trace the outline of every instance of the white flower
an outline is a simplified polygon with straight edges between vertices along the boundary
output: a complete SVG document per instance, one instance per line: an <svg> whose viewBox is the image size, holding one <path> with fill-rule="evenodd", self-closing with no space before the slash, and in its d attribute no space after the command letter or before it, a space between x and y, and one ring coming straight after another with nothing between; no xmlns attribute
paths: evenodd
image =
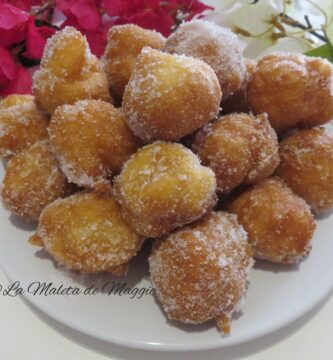
<svg viewBox="0 0 333 360"><path fill-rule="evenodd" d="M282 13L286 13L290 17L303 23L305 22L304 16L308 11L311 16L311 20L315 28L320 28L325 22L324 12L330 21L333 14L333 0L314 0L315 5L311 4L311 0L297 0L293 1L273 0L260 0L254 4L252 0L229 0L221 1L210 1L209 4L216 7L216 12L209 15L209 19L223 26L229 27L238 34L240 38L246 45L244 53L246 57L257 57L272 51L278 50L298 52L306 52L320 45L320 41L307 32L302 31L302 29L289 25L278 16ZM324 8L318 8L317 3ZM333 20L332 22L332 37L333 35ZM306 8L303 4L307 4Z"/></svg>

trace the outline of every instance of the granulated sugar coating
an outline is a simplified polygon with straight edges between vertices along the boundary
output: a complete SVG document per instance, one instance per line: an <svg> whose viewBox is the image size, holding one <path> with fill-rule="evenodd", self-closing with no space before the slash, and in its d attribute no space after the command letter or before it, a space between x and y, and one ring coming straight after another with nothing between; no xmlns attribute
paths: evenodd
<svg viewBox="0 0 333 360"><path fill-rule="evenodd" d="M153 30L144 29L134 24L125 24L111 27L108 32L108 42L103 57L103 62L105 70L108 76L112 93L122 98L125 88L130 78L137 57L140 53L143 47L148 46L152 48L161 50L165 43L165 38L159 33Z"/></svg>
<svg viewBox="0 0 333 360"><path fill-rule="evenodd" d="M30 95L20 95L14 94L7 97L0 101L0 158L8 158L19 153L28 148L35 143L48 137L47 131L48 119L46 115L41 110L37 108L34 97Z"/></svg>
<svg viewBox="0 0 333 360"><path fill-rule="evenodd" d="M302 130L292 134L284 139L280 144L280 149L281 163L277 170L277 174L300 196L310 205L313 211L317 214L324 212L333 206L333 135L331 131L323 127L311 128L313 129Z"/></svg>
<svg viewBox="0 0 333 360"><path fill-rule="evenodd" d="M308 255L311 249L310 243L316 226L309 207L304 200L297 195L278 177L272 177L248 189L231 202L228 209L231 212L236 214L239 222L244 228L248 235L248 239L252 246L255 257L273 262L285 264L293 264L299 262Z"/></svg>
<svg viewBox="0 0 333 360"><path fill-rule="evenodd" d="M145 47L138 57L135 68L125 91L123 101L123 108L128 124L134 133L145 141L160 140L176 140L198 129L212 119L218 114L221 100L221 89L217 78L210 66L199 60L184 56L165 54L160 51Z"/></svg>
<svg viewBox="0 0 333 360"><path fill-rule="evenodd" d="M238 223L235 215L222 212L213 212L197 222L175 232L167 237L155 242L149 260L151 279L158 298L162 306L169 318L186 323L202 323L212 319L216 320L219 329L225 333L229 333L232 314L241 309L248 279L253 263L251 248L247 241L247 234Z"/></svg>
<svg viewBox="0 0 333 360"><path fill-rule="evenodd" d="M31 242L37 244L40 240L48 252L55 260L69 269L87 273L96 273L106 271L121 274L127 270L127 264L130 259L135 256L141 247L144 239L138 235L124 222L118 205L110 194L95 191L77 193L67 198L55 201L42 212L36 234L31 238Z"/></svg>
<svg viewBox="0 0 333 360"><path fill-rule="evenodd" d="M32 220L37 221L42 210L50 203L59 198L69 195L73 188L68 183L65 177L59 168L55 157L50 151L47 140L36 143L31 147L10 159L7 166L1 190L1 194L4 206L12 212L28 220Z"/></svg>
<svg viewBox="0 0 333 360"><path fill-rule="evenodd" d="M247 91L248 85L251 79L257 63L257 60L245 58L246 69L246 73L245 78L242 85L240 89L229 96L228 98L223 101L221 105L223 114L227 114L235 112L246 112L246 113L250 112L247 96Z"/></svg>
<svg viewBox="0 0 333 360"><path fill-rule="evenodd" d="M249 185L262 180L271 175L279 164L278 143L276 134L270 125L266 115L262 114L256 117L250 114L241 113L237 114L235 113L222 117L213 123L207 125L196 134L195 140L192 146L194 150L202 160L203 164L212 168L216 175L217 181L217 189L221 192L227 193L241 184Z"/></svg>
<svg viewBox="0 0 333 360"><path fill-rule="evenodd" d="M139 139L134 136L125 121L121 109L116 109L112 104L99 100L81 100L72 105L64 105L57 108L51 119L49 130L51 146L59 161L62 170L70 181L84 187L94 187L100 183L104 183L114 175L119 173L123 163L128 159L130 155L136 151L140 143Z"/></svg>
<svg viewBox="0 0 333 360"><path fill-rule="evenodd" d="M190 22L184 22L167 40L164 50L169 53L190 56L201 60L210 65L216 74L221 86L223 97L225 99L234 92L239 91L245 79L246 71L244 60L242 53L243 51L241 43L235 34L229 29L221 27L211 22L202 20L195 20Z"/></svg>
<svg viewBox="0 0 333 360"><path fill-rule="evenodd" d="M129 159L124 165L120 175L115 178L114 185L115 196L121 206L124 218L137 232L147 237L158 237L167 234L176 228L198 219L216 203L216 179L212 170L201 165L198 157L181 144L158 141L142 148Z"/></svg>
<svg viewBox="0 0 333 360"><path fill-rule="evenodd" d="M109 91L109 86L107 76L102 67L101 63L95 56L91 54L86 38L78 31L71 27L66 27L49 38L45 47L40 69L34 74L33 81L33 91L40 106L47 113L52 114L58 105L68 104L72 104L78 100L91 98L108 101L112 101Z"/></svg>
<svg viewBox="0 0 333 360"><path fill-rule="evenodd" d="M299 127L310 127L326 123L333 118L333 65L324 59L309 57L301 54L277 52L263 57L258 63L248 87L248 100L250 107L256 114L266 112L272 125L278 132L282 132Z"/></svg>

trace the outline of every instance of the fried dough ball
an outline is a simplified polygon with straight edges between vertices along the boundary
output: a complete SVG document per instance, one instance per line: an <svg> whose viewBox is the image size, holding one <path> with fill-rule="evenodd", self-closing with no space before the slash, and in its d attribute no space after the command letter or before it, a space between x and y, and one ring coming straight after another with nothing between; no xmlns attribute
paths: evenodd
<svg viewBox="0 0 333 360"><path fill-rule="evenodd" d="M248 244L246 232L238 223L235 215L224 212L213 212L194 224L176 231L167 237L154 243L149 260L151 278L157 296L169 318L186 323L198 324L212 319L216 320L220 330L225 333L229 333L232 314L240 310L246 290L247 281L253 263L251 246Z"/></svg>
<svg viewBox="0 0 333 360"><path fill-rule="evenodd" d="M167 234L174 229L198 219L216 203L215 191L216 187L216 180L213 171L207 167L201 166L198 157L181 144L157 141L140 149L125 163L121 172L115 179L114 184L115 196L121 206L124 218L138 233L148 237L157 237Z"/></svg>
<svg viewBox="0 0 333 360"><path fill-rule="evenodd" d="M250 110L247 98L247 91L248 85L251 79L256 66L256 61L252 59L245 59L246 71L245 78L242 85L240 89L229 96L226 100L222 102L222 111L226 114L236 112L249 112Z"/></svg>
<svg viewBox="0 0 333 360"><path fill-rule="evenodd" d="M215 172L217 180L217 189L221 192L227 193L241 184L249 185L260 181L271 175L279 164L278 143L276 134L270 125L266 115L262 114L256 117L252 115L243 113L238 114L234 113L223 117L213 123L207 125L196 134L195 140L192 146L204 165L208 166Z"/></svg>
<svg viewBox="0 0 333 360"><path fill-rule="evenodd" d="M104 67L109 79L112 92L120 98L122 98L125 87L129 80L137 58L144 46L148 46L155 49L161 50L165 42L165 38L159 33L155 31L145 29L133 24L127 24L125 25L114 26L109 29L108 36L108 41L103 58Z"/></svg>
<svg viewBox="0 0 333 360"><path fill-rule="evenodd" d="M190 56L201 60L210 65L216 74L221 86L223 97L225 99L234 92L240 90L245 78L246 70L243 55L243 51L241 43L235 34L227 28L221 27L211 22L202 20L193 20L195 21L185 22L178 27L178 28L167 40L164 50L169 53Z"/></svg>
<svg viewBox="0 0 333 360"><path fill-rule="evenodd" d="M139 139L134 136L128 127L126 123L121 109L116 109L112 104L99 100L81 100L72 105L64 105L57 108L51 119L49 130L51 145L59 161L62 170L70 181L82 186L91 188L106 182L112 176L120 172L122 165L137 148L139 145Z"/></svg>
<svg viewBox="0 0 333 360"><path fill-rule="evenodd" d="M41 141L36 143L31 147L10 159L8 163L2 185L1 192L2 199L4 204L7 209L15 214L32 221L38 220L41 212L48 204L59 198L69 195L73 189L67 181L65 177L58 167L57 160L51 152L47 141Z"/></svg>
<svg viewBox="0 0 333 360"><path fill-rule="evenodd" d="M221 90L216 76L211 68L201 61L183 56L166 54L154 49L144 48L138 57L135 68L125 91L123 101L123 108L128 124L134 133L144 141L161 140L177 140L184 136L193 132L215 117L218 113L221 99Z"/></svg>
<svg viewBox="0 0 333 360"><path fill-rule="evenodd" d="M292 264L297 263L310 253L311 247L310 243L315 229L315 222L308 206L305 201L294 193L285 184L280 178L274 177L267 179L244 192L231 202L228 209L231 212L236 214L239 222L248 234L248 238L253 248L255 257L277 263L286 264Z"/></svg>
<svg viewBox="0 0 333 360"><path fill-rule="evenodd" d="M19 153L28 148L35 143L48 137L47 132L48 119L46 116L36 105L34 96L29 95L9 95L0 102L0 158L8 158Z"/></svg>
<svg viewBox="0 0 333 360"><path fill-rule="evenodd" d="M57 107L64 104L72 104L78 100L87 99L99 99L112 102L112 99L109 93L109 86L107 76L102 67L101 63L95 56L91 54L86 38L78 31L71 27L67 27L58 32L48 40L43 55L40 69L34 74L33 81L33 90L37 100L42 109L51 115Z"/></svg>
<svg viewBox="0 0 333 360"><path fill-rule="evenodd" d="M274 129L281 133L299 127L311 127L325 123L332 119L333 115L333 95L332 91L333 73L333 65L326 60L319 58L308 57L301 54L282 53L278 52L273 54L263 57L258 63L248 87L248 99L250 107L255 113L259 113L266 112Z"/></svg>
<svg viewBox="0 0 333 360"><path fill-rule="evenodd" d="M299 131L285 138L280 144L280 149L281 163L277 170L277 174L284 180L291 189L305 200L317 215L333 207L333 135L331 131L323 127L318 127Z"/></svg>
<svg viewBox="0 0 333 360"><path fill-rule="evenodd" d="M135 256L141 247L144 239L133 231L124 221L121 215L120 209L113 197L109 193L96 191L90 192L80 192L64 199L57 200L44 209L41 215L36 234L29 240L34 244L41 243L49 254L58 262L69 269L87 273L111 272L120 275L126 273L129 260Z"/></svg>

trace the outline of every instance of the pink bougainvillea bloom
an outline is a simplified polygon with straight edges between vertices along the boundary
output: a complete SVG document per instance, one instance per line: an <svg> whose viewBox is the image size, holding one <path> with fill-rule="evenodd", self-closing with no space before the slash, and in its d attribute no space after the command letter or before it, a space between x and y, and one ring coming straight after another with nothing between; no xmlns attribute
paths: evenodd
<svg viewBox="0 0 333 360"><path fill-rule="evenodd" d="M12 81L4 88L0 90L0 96L7 96L11 94L31 94L32 92L32 79L30 74L27 69L21 66L17 66L17 77Z"/></svg>
<svg viewBox="0 0 333 360"><path fill-rule="evenodd" d="M93 0L68 0L70 1L62 0L57 0L56 3L58 9L62 11L67 18L63 26L73 26L81 30L92 31L98 31L101 25L101 15L95 1Z"/></svg>
<svg viewBox="0 0 333 360"><path fill-rule="evenodd" d="M165 36L169 36L171 32L171 29L174 23L174 21L171 15L167 14L160 10L144 10L137 13L127 18L128 22L133 23L147 29L153 29L159 32Z"/></svg>
<svg viewBox="0 0 333 360"><path fill-rule="evenodd" d="M4 47L0 47L0 96L6 96L15 93L23 94L27 93L31 93L31 76L27 70L21 66L17 65L14 61L12 54L6 49Z"/></svg>
<svg viewBox="0 0 333 360"><path fill-rule="evenodd" d="M106 45L107 39L107 31L103 29L100 29L102 30L91 32L86 32L85 34L91 50L93 54L94 54L99 57L103 54Z"/></svg>
<svg viewBox="0 0 333 360"><path fill-rule="evenodd" d="M8 3L22 10L26 11L30 11L32 6L38 6L42 5L47 1L45 0L0 0L0 4Z"/></svg>
<svg viewBox="0 0 333 360"><path fill-rule="evenodd" d="M46 40L57 31L53 28L46 26L37 27L35 24L35 18L31 16L29 19L27 28L26 39L26 44L27 48L23 55L28 58L33 59L41 59L46 42Z"/></svg>
<svg viewBox="0 0 333 360"><path fill-rule="evenodd" d="M17 8L9 4L0 4L0 46L8 47L13 44L24 40L26 31L26 26L29 18L28 14Z"/></svg>
<svg viewBox="0 0 333 360"><path fill-rule="evenodd" d="M15 63L12 55L8 50L3 47L0 47L0 90L4 88L12 81L17 77L17 67Z"/></svg>
<svg viewBox="0 0 333 360"><path fill-rule="evenodd" d="M134 12L132 11L136 9L137 9L136 2L138 1L134 0L132 1L116 0L103 0L103 4L106 11L108 15L113 16L117 16L121 17L126 16Z"/></svg>

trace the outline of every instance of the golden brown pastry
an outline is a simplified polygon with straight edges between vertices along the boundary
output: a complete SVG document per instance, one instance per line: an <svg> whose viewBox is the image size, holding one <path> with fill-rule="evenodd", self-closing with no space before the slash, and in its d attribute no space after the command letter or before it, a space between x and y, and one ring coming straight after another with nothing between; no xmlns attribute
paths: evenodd
<svg viewBox="0 0 333 360"><path fill-rule="evenodd" d="M235 34L230 29L221 27L211 22L202 20L195 20L182 23L178 28L167 40L164 50L170 53L190 56L201 60L210 65L216 74L222 88L223 99L227 98L233 93L240 90L245 79L246 73L246 69L244 59L242 55L243 51L241 43Z"/></svg>
<svg viewBox="0 0 333 360"><path fill-rule="evenodd" d="M114 180L114 189L116 198L121 206L124 218L137 232L147 237L157 237L167 234L174 229L198 219L214 205L216 201L215 191L216 187L216 179L212 170L201 165L198 157L182 145L176 143L156 142L140 149L125 163L121 172Z"/></svg>
<svg viewBox="0 0 333 360"><path fill-rule="evenodd" d="M285 184L279 177L272 177L250 188L241 194L232 201L228 208L229 211L236 214L239 222L244 228L248 235L249 242L251 243L255 257L277 263L288 264L292 264L297 263L309 254L311 247L310 243L316 226L314 219L306 202L294 193Z"/></svg>
<svg viewBox="0 0 333 360"><path fill-rule="evenodd" d="M82 186L91 188L95 187L99 184L107 183L112 176L120 172L122 165L138 147L140 143L139 139L134 136L126 123L121 109L116 109L112 104L99 100L81 100L72 105L65 105L58 107L51 119L49 130L51 145L59 161L62 170L70 181Z"/></svg>
<svg viewBox="0 0 333 360"><path fill-rule="evenodd" d="M67 27L58 32L48 40L44 52L41 62L41 68L34 74L33 81L33 91L40 106L47 113L52 114L57 107L64 104L72 104L79 100L88 99L100 99L106 101L113 102L109 92L109 86L107 76L103 68L101 63L95 56L91 54L87 40L80 32L71 27Z"/></svg>
<svg viewBox="0 0 333 360"><path fill-rule="evenodd" d="M68 195L73 191L73 187L68 183L66 178L59 168L56 158L51 152L47 141L41 141L34 144L33 146L10 159L8 163L2 184L1 193L3 203L8 210L28 220L37 221L43 209L49 204L57 199Z"/></svg>
<svg viewBox="0 0 333 360"><path fill-rule="evenodd" d="M253 262L251 248L247 241L247 235L243 228L238 223L235 215L222 212L212 212L200 221L178 230L168 236L154 243L152 252L149 258L150 272L156 295L168 317L186 323L198 324L214 319L222 332L229 333L232 314L240 310L246 290L246 285Z"/></svg>
<svg viewBox="0 0 333 360"><path fill-rule="evenodd" d="M116 95L118 98L122 98L124 91L133 70L137 57L140 53L143 47L148 46L155 49L161 50L165 42L165 38L159 33L153 30L144 29L134 24L125 24L111 27L108 32L108 42L103 57L104 67L109 79L112 94Z"/></svg>
<svg viewBox="0 0 333 360"><path fill-rule="evenodd" d="M46 115L37 107L34 96L28 95L19 95L16 94L8 96L1 101L0 102L0 158L8 158L19 153L28 148L35 143L48 137L47 131L48 119Z"/></svg>
<svg viewBox="0 0 333 360"><path fill-rule="evenodd" d="M326 123L333 118L333 95L332 91L333 73L333 65L326 60L321 58L308 57L301 54L277 52L273 54L265 56L259 60L248 87L248 100L250 107L254 113L258 114L263 112L267 113L272 126L280 133L292 129L300 127L310 127Z"/></svg>
<svg viewBox="0 0 333 360"><path fill-rule="evenodd" d="M227 193L242 184L249 185L262 180L271 175L279 164L278 143L276 134L270 125L266 115L262 114L256 117L250 114L240 113L235 113L221 117L215 122L207 125L197 133L192 147L200 158L204 165L208 166L215 172L217 180L217 189L221 192Z"/></svg>
<svg viewBox="0 0 333 360"><path fill-rule="evenodd" d="M241 88L237 91L231 94L228 98L223 101L221 105L223 114L227 114L235 112L250 112L247 96L247 91L248 85L251 79L257 63L257 61L253 59L245 58L246 72L244 80Z"/></svg>
<svg viewBox="0 0 333 360"><path fill-rule="evenodd" d="M127 272L129 260L136 255L145 239L138 235L124 222L118 205L109 193L93 191L94 192L81 192L64 199L57 200L44 209L41 215L36 234L30 239L33 244L42 244L50 255L58 262L69 269L87 273L111 272L117 275L121 275Z"/></svg>
<svg viewBox="0 0 333 360"><path fill-rule="evenodd" d="M138 57L135 68L125 91L123 101L123 109L129 126L136 135L146 142L154 140L177 140L184 136L193 132L215 117L218 113L221 99L221 92L218 80L212 69L206 64L199 60L183 56L166 54L150 48L144 48Z"/></svg>
<svg viewBox="0 0 333 360"><path fill-rule="evenodd" d="M281 163L277 170L277 174L284 180L291 189L305 200L317 215L328 210L333 207L333 135L331 131L323 127L317 127L296 132L285 138L280 144L280 149Z"/></svg>

